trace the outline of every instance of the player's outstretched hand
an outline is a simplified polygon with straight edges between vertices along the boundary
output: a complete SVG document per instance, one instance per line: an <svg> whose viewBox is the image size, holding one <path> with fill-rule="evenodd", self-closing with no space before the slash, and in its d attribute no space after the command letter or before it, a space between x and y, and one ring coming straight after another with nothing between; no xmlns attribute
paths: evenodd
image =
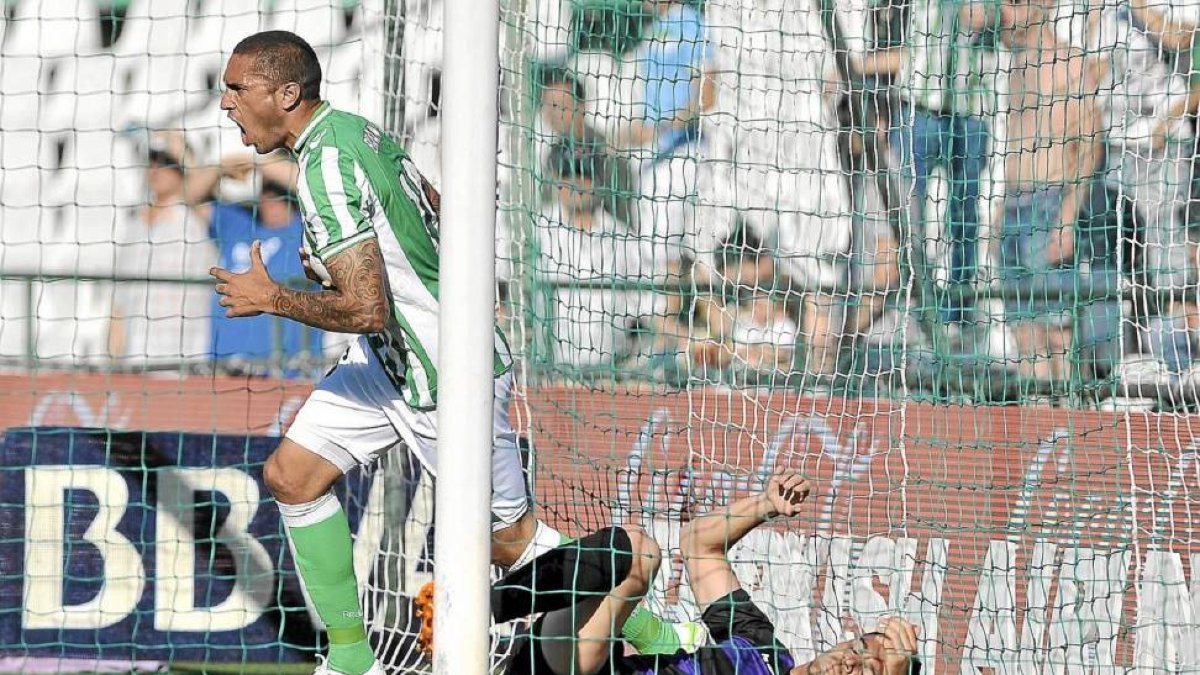
<svg viewBox="0 0 1200 675"><path fill-rule="evenodd" d="M807 498L811 492L811 483L795 470L785 467L779 467L768 480L764 494L774 512L781 516L790 517L799 513L800 507Z"/></svg>
<svg viewBox="0 0 1200 675"><path fill-rule="evenodd" d="M234 273L219 267L212 267L208 273L218 281L214 290L220 295L219 304L227 308L226 317L246 317L255 316L271 311L277 287L268 274L261 253L261 242L254 240L250 252L250 267L244 273Z"/></svg>
<svg viewBox="0 0 1200 675"><path fill-rule="evenodd" d="M882 650L879 656L882 662L884 675L909 675L911 666L911 661L918 649L917 636L917 627L913 624L896 617L888 617L881 620L878 626L878 632L883 634L882 641Z"/></svg>

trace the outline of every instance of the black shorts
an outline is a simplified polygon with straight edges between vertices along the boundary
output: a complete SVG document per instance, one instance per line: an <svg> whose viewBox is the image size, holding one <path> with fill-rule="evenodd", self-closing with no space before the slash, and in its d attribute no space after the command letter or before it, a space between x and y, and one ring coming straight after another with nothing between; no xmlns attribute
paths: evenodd
<svg viewBox="0 0 1200 675"><path fill-rule="evenodd" d="M554 672L546 661L541 648L541 632L544 616L538 618L528 633L515 639L512 652L505 670L506 675L554 675Z"/></svg>
<svg viewBox="0 0 1200 675"><path fill-rule="evenodd" d="M622 556L629 558L629 539L621 528L604 528L542 555L533 564L540 566L549 576L575 575L580 587L593 589L589 594L578 591L564 591L560 593L577 593L579 601L606 594L624 578L631 563L627 560L617 560ZM509 675L554 675L541 650L543 617L539 617L527 634L515 638L512 651L505 672ZM612 653L617 656L616 663L622 653L622 643L617 635L612 644Z"/></svg>
<svg viewBox="0 0 1200 675"><path fill-rule="evenodd" d="M735 636L744 638L756 646L770 647L779 644L775 636L775 629L771 621L753 601L744 589L739 588L713 602L703 613L702 621L708 630L713 642L719 643Z"/></svg>

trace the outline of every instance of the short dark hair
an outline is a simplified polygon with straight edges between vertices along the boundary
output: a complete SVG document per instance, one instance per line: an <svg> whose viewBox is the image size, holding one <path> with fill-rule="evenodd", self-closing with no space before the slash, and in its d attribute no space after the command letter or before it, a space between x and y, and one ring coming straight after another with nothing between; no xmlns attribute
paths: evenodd
<svg viewBox="0 0 1200 675"><path fill-rule="evenodd" d="M545 89L555 85L564 85L569 89L576 100L582 101L586 100L586 90L582 83L567 67L560 65L545 65L540 70L538 80L539 89L538 94L539 100L543 95Z"/></svg>
<svg viewBox="0 0 1200 675"><path fill-rule="evenodd" d="M264 198L279 200L294 201L294 195L288 186L273 180L264 178L261 186L260 193Z"/></svg>
<svg viewBox="0 0 1200 675"><path fill-rule="evenodd" d="M321 66L314 50L303 38L291 32L276 30L257 33L245 38L235 46L233 53L254 57L258 70L275 84L280 85L290 82L297 82L301 88L301 101L319 100L322 77Z"/></svg>
<svg viewBox="0 0 1200 675"><path fill-rule="evenodd" d="M182 173L183 167L178 159L166 152L159 150L151 149L147 155L147 160L150 165L156 165L162 168L167 168L176 170Z"/></svg>

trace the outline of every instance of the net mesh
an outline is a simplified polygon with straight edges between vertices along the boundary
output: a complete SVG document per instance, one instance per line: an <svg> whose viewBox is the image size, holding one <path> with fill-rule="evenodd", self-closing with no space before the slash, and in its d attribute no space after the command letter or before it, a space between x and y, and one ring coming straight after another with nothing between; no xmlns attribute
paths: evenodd
<svg viewBox="0 0 1200 675"><path fill-rule="evenodd" d="M693 516L760 488L773 466L791 465L819 487L800 517L757 529L729 553L739 579L801 662L895 614L920 626L920 655L931 670L1184 672L1200 667L1195 502L1200 476L1192 420L1197 398L1194 209L1195 9L1175 1L990 3L925 0L512 0L502 3L497 263L499 320L516 352L519 388L513 402L539 516L573 537L612 523L643 526L665 551L647 607L674 622L701 618L678 551L680 530ZM267 318L242 331L215 312L207 267L244 263L251 238L278 239L278 260L292 260L296 242L266 232L287 190L286 159L250 170L236 129L217 107L223 63L238 40L257 29L293 29L312 42L325 69L324 97L373 120L402 142L432 185L445 184L439 165L442 3L432 0L222 2L173 0L86 3L16 0L0 19L0 349L4 463L0 467L0 654L0 670L87 668L99 661L260 663L301 669L324 644L319 622L308 611L260 471L273 442L346 341ZM399 449L344 487L372 643L391 670L423 667L412 600L432 572L433 480ZM298 262L272 274L302 284ZM495 633L496 654L507 650L508 628Z"/></svg>

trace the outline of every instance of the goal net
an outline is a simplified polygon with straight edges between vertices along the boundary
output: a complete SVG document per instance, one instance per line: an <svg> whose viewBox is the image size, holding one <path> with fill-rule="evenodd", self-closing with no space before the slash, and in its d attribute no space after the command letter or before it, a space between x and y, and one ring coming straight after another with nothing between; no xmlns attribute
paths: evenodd
<svg viewBox="0 0 1200 675"><path fill-rule="evenodd" d="M774 466L794 466L817 487L800 517L758 528L729 553L737 576L799 663L896 615L920 627L919 657L932 672L1182 672L1200 669L1200 545L1194 515L1200 472L1195 435L1197 290L1193 197L1199 13L1174 1L997 3L918 0L506 0L501 3L501 120L498 153L497 319L514 350L518 385L512 403L538 516L572 537L611 524L644 527L665 553L645 607L673 622L701 619L678 550L680 529L694 516L758 489ZM245 266L251 240L261 239L272 275L299 284L298 232L283 159L250 169L235 128L218 107L223 65L236 42L257 29L293 29L314 44L325 73L324 97L369 118L402 143L434 186L444 185L439 158L442 24L440 0L111 0L83 3L17 0L0 17L0 420L0 672L54 672L217 664L305 673L326 641L306 603L261 467L310 389L346 341L265 317L251 328L221 318L206 274L210 265ZM413 598L433 573L433 479L399 449L342 485L372 644L391 672L423 668ZM492 635L498 661L522 626L502 626Z"/></svg>

